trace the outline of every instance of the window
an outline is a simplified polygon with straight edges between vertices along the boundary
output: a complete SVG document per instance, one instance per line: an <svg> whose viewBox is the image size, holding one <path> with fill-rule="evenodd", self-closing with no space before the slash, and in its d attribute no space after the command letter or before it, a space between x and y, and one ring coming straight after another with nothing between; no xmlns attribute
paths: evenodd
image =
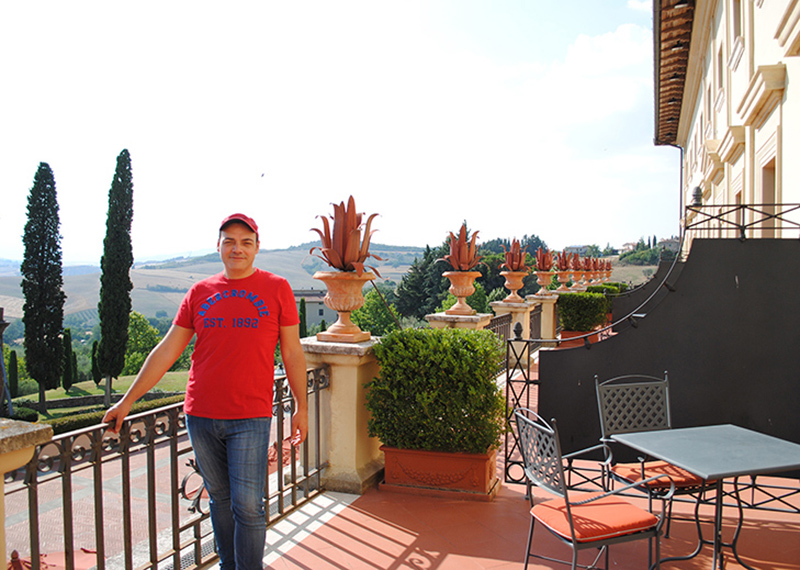
<svg viewBox="0 0 800 570"><path fill-rule="evenodd" d="M324 309L319 309L318 314L320 316L324 316Z"/></svg>

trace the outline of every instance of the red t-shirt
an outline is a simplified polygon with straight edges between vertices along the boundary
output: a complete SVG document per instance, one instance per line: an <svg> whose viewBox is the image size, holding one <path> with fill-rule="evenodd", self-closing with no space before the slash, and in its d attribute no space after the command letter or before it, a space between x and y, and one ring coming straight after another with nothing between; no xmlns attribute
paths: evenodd
<svg viewBox="0 0 800 570"><path fill-rule="evenodd" d="M280 327L299 324L299 317L290 285L284 278L256 268L254 274L242 279L228 279L221 273L194 284L182 301L173 324L194 330L197 336L187 385L184 409L187 414L214 419L238 419L272 416L274 371L274 353L279 337Z"/></svg>

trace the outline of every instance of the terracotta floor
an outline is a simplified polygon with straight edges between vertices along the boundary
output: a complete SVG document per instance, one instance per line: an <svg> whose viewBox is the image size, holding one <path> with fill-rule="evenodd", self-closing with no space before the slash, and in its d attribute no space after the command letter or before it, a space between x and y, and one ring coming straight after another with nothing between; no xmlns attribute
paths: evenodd
<svg viewBox="0 0 800 570"><path fill-rule="evenodd" d="M490 569L522 569L529 520L527 504L522 485L504 485L494 502L476 502L416 496L373 489L359 497L328 492L296 519L283 522L269 531L270 550L266 562L268 568L276 570L295 569L428 569L451 570ZM776 513L747 509L738 551L745 562L760 570L781 570L800 569L800 514ZM674 520L671 538L662 540L662 556L689 554L697 543L693 522ZM612 546L610 567L622 569L646 568L646 543L640 542ZM569 550L539 527L534 538L534 548L557 557L569 556ZM662 568L711 569L711 550L708 546L692 561L663 563ZM726 509L723 536L728 541L733 534L735 509ZM565 566L532 559L529 569L565 568ZM726 569L743 568L726 548ZM675 515L688 515L693 508L686 504L676 504ZM701 516L707 521L712 514L711 507L704 507ZM796 507L800 501L796 496L792 501Z"/></svg>

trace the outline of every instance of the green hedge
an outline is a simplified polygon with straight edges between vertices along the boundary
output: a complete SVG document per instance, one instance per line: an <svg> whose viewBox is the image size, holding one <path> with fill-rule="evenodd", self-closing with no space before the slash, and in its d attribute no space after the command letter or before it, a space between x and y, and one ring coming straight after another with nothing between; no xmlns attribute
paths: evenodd
<svg viewBox="0 0 800 570"><path fill-rule="evenodd" d="M65 433L87 427L93 426L101 423L106 411L104 410L86 412L58 418L42 420L41 423L46 423L52 426L55 435ZM183 401L185 395L177 395L159 399L136 402L132 407L130 413L132 415Z"/></svg>
<svg viewBox="0 0 800 570"><path fill-rule="evenodd" d="M606 322L607 310L607 301L604 294L589 292L578 292L576 293L563 293L559 295L557 302L559 319L564 330L573 331L590 331Z"/></svg>
<svg viewBox="0 0 800 570"><path fill-rule="evenodd" d="M597 293L603 294L606 298L606 313L611 313L613 306L613 297L617 296L620 292L618 284L612 283L604 283L599 285L592 285L587 287L586 292Z"/></svg>
<svg viewBox="0 0 800 570"><path fill-rule="evenodd" d="M368 421L369 434L380 439L387 446L405 449L471 453L483 453L498 446L505 429L505 400L495 381L496 372L504 355L504 348L493 332L459 329L407 329L391 332L375 345L375 353L381 369L380 376L367 383L366 406L371 415Z"/></svg>

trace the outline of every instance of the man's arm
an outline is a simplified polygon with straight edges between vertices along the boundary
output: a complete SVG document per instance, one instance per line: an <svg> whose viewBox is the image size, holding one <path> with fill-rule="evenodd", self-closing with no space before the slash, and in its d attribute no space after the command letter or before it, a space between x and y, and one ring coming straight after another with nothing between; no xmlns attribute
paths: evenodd
<svg viewBox="0 0 800 570"><path fill-rule="evenodd" d="M155 386L181 354L188 344L194 334L193 330L178 326L173 324L165 336L149 354L131 386L121 400L107 411L103 418L103 423L110 423L109 429L117 434L122 426L124 419L128 414L133 403Z"/></svg>
<svg viewBox="0 0 800 570"><path fill-rule="evenodd" d="M280 343L281 353L288 382L295 400L295 410L292 420L292 438L296 438L294 443L299 443L306 440L308 429L307 392L307 377L305 355L299 337L299 325L280 327Z"/></svg>

